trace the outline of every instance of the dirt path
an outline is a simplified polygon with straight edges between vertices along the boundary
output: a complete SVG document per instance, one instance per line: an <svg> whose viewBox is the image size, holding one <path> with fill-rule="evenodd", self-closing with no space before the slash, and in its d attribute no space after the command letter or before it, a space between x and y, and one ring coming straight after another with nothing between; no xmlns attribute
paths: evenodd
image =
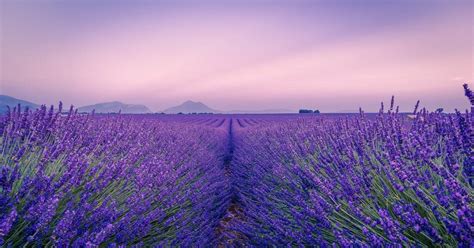
<svg viewBox="0 0 474 248"><path fill-rule="evenodd" d="M238 196L235 190L234 185L231 185L231 198L229 207L227 209L226 213L220 221L218 227L216 228L217 236L219 237L217 247L243 247L245 243L245 236L242 234L232 229L233 223L240 220L243 220L244 217L241 205L238 199ZM229 126L228 150L224 159L224 167L226 176L230 179L230 183L233 184L233 175L231 166L233 157L234 150L233 133L233 119L230 119Z"/></svg>

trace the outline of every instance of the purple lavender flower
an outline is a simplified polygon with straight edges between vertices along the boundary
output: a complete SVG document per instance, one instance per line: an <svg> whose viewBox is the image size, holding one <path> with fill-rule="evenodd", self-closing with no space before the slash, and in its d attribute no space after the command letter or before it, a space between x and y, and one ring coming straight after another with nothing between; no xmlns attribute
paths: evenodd
<svg viewBox="0 0 474 248"><path fill-rule="evenodd" d="M474 93L469 89L468 84L463 84L464 92L465 92L465 96L468 97L469 100L471 105L474 106Z"/></svg>
<svg viewBox="0 0 474 248"><path fill-rule="evenodd" d="M414 115L417 114L420 102L420 100L418 100L415 106L413 113Z"/></svg>
<svg viewBox="0 0 474 248"><path fill-rule="evenodd" d="M16 210L17 209L12 209L8 215L4 216L4 218L0 220L0 239L1 239L7 235L10 231L13 225L17 218L18 214Z"/></svg>

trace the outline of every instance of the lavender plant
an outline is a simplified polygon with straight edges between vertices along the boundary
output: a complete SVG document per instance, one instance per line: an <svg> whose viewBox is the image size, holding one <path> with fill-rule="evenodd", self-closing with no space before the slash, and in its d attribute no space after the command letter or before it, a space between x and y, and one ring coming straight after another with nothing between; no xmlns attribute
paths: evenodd
<svg viewBox="0 0 474 248"><path fill-rule="evenodd" d="M83 115L75 113L72 108L67 115L61 114L61 107L57 112L44 106L36 111L23 111L19 106L2 119L0 126L2 133L0 140L0 243L6 246L96 246L104 244L127 245L164 245L209 244L215 237L213 228L217 223L224 210L220 208L227 183L221 167L227 130L207 126L188 124L173 120L160 120L151 115L136 116L128 115Z"/></svg>
<svg viewBox="0 0 474 248"><path fill-rule="evenodd" d="M383 247L390 246L429 246L470 247L474 246L474 223L472 179L473 157L473 112L452 114L430 113L425 110L418 112L415 107L416 118L412 120L397 111L393 112L394 102L392 97L390 109L385 114L382 106L379 114L371 116L367 114L334 117L276 118L268 124L237 130L236 147L233 167L239 196L246 218L235 224L234 229L244 234L251 245L280 246L288 244L301 246ZM465 86L467 96L471 98L472 92Z"/></svg>

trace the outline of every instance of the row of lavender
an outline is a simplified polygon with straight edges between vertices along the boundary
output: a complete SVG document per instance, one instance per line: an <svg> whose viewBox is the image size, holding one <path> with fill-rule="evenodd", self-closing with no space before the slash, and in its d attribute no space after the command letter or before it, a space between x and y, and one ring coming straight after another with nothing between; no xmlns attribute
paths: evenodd
<svg viewBox="0 0 474 248"><path fill-rule="evenodd" d="M235 148L232 170L244 218L234 220L234 232L242 234L237 239L242 242L253 245L279 246L284 244L329 246L335 244L345 247L366 246L385 247L390 245L474 247L474 213L472 180L474 163L474 116L472 112L452 114L431 113L415 110L415 115L410 118L393 110L393 99L388 113L382 111L375 119L364 114L354 117L335 118L317 117L296 118L276 117L273 123L247 128L240 128L235 131ZM465 85L466 94L474 107L474 95Z"/></svg>
<svg viewBox="0 0 474 248"><path fill-rule="evenodd" d="M35 111L22 111L17 107L0 121L0 245L16 247L22 245L92 247L104 244L115 245L206 245L214 242L217 238L214 230L225 211L226 202L229 197L228 183L222 167L222 157L226 151L228 128L194 124L193 120L183 121L178 118L160 118L150 115L79 115L71 110L66 114L43 107Z"/></svg>

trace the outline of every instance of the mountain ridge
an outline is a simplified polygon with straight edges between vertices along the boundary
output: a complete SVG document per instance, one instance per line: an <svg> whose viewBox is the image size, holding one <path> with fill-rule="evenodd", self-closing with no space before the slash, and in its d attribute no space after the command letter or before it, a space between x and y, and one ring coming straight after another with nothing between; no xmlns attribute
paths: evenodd
<svg viewBox="0 0 474 248"><path fill-rule="evenodd" d="M182 103L182 104L165 109L163 112L168 114L185 113L222 113L222 111L214 109L209 107L205 104L201 102L197 102L189 100L186 101Z"/></svg>
<svg viewBox="0 0 474 248"><path fill-rule="evenodd" d="M19 104L21 105L22 110L27 109L25 108L34 109L39 108L40 105L39 105L35 103L20 99L6 95L0 95L0 113L5 113L9 110L7 106L9 106L11 110Z"/></svg>
<svg viewBox="0 0 474 248"><path fill-rule="evenodd" d="M259 114L282 113L294 113L296 112L288 109L275 109L253 110L233 110L223 111L212 108L200 101L187 100L179 105L167 108L161 112L168 114L175 114L182 113L186 114L191 113L204 113L227 114ZM116 113L120 112L126 114L137 114L154 113L146 105L140 104L129 104L118 101L111 101L107 102L103 102L77 107L78 112L85 113L89 113L95 110L95 113ZM38 108L42 105L6 95L0 95L0 113L6 113L8 105L12 109L19 104L22 106L22 110L28 108L33 110Z"/></svg>
<svg viewBox="0 0 474 248"><path fill-rule="evenodd" d="M106 102L98 103L90 105L83 106L78 108L78 112L91 112L94 110L95 113L116 113L120 112L126 114L135 114L152 113L152 112L147 106L140 104L128 104L118 101L113 101L109 102Z"/></svg>

